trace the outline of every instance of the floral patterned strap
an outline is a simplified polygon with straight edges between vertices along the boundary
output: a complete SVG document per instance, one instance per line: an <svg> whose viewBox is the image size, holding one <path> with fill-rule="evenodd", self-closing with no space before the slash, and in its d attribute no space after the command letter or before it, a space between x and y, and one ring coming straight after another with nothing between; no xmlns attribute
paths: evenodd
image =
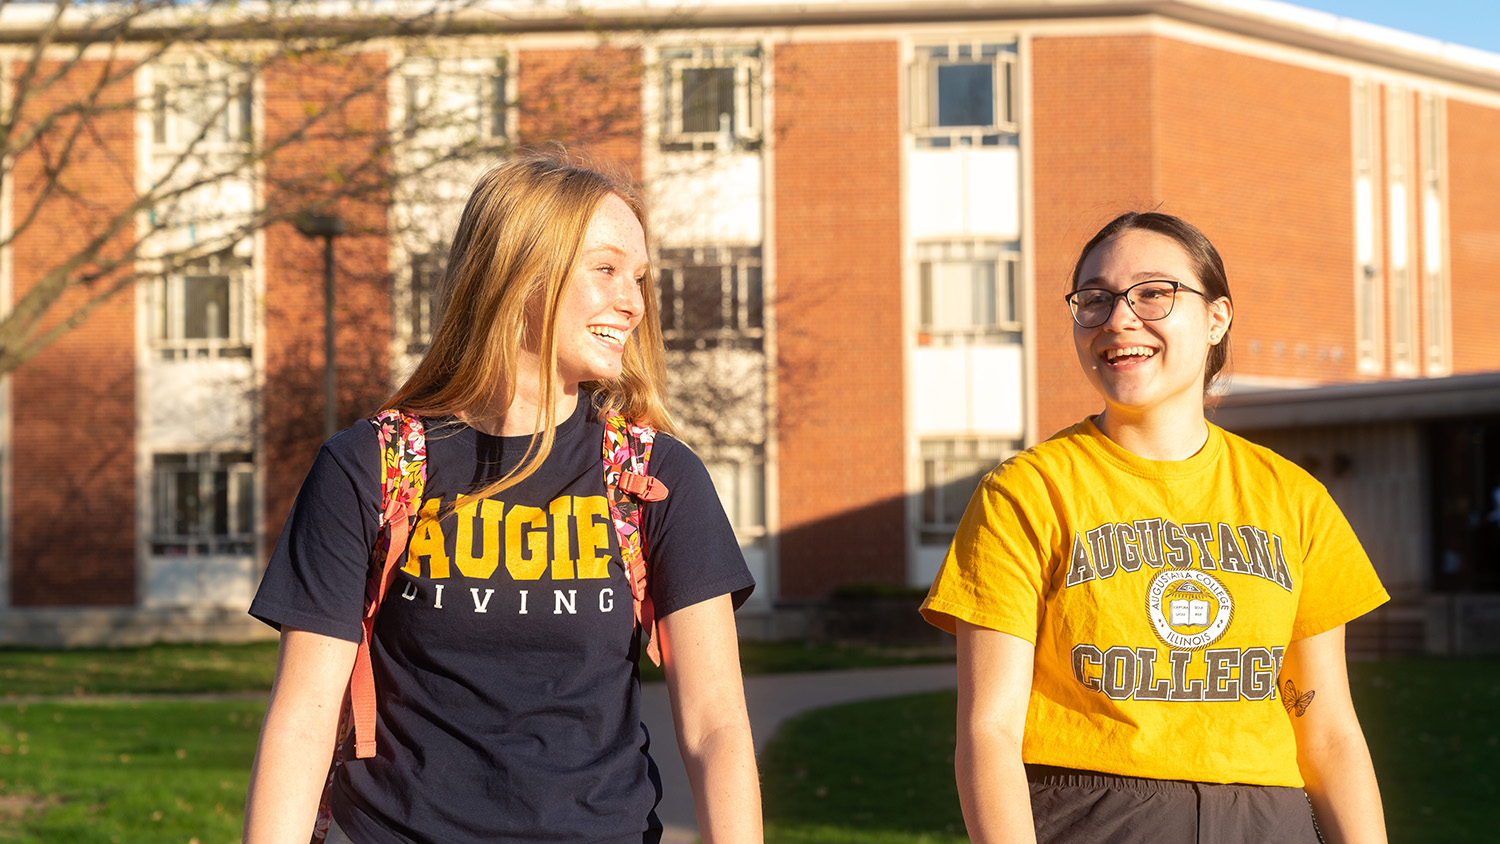
<svg viewBox="0 0 1500 844"><path fill-rule="evenodd" d="M355 758L367 758L375 754L375 691L369 648L375 617L417 518L426 478L426 446L424 429L419 417L393 409L382 412L370 420L376 431L381 450L382 505L380 530L372 555L365 593L362 638L351 675L347 703L340 720L335 748L311 840L312 844L323 844L332 820L330 799L332 784L338 768L343 764L343 749L351 728L356 737Z"/></svg>
<svg viewBox="0 0 1500 844"><path fill-rule="evenodd" d="M635 617L645 639L646 651L654 664L661 665L661 659L656 633L654 608L648 587L648 569L641 529L641 507L643 502L662 500L668 493L666 486L647 473L656 430L651 427L629 423L618 412L606 416L603 449L605 478L612 519L616 529L624 568L632 594Z"/></svg>

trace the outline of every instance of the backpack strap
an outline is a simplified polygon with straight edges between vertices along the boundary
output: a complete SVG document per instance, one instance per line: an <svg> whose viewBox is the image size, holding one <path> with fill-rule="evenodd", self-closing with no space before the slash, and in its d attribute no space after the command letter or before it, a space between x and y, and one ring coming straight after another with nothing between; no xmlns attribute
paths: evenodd
<svg viewBox="0 0 1500 844"><path fill-rule="evenodd" d="M668 493L666 486L647 473L656 430L652 427L628 423L621 414L612 413L606 416L603 449L603 460L607 493L622 557L622 565L627 575L633 600L635 619L645 637L647 654L655 665L662 664L656 632L654 607L648 587L648 569L641 531L641 506L644 502L663 500Z"/></svg>
<svg viewBox="0 0 1500 844"><path fill-rule="evenodd" d="M375 615L394 575L395 565L406 549L410 533L416 521L426 479L426 442L421 418L392 409L381 413L369 420L376 431L381 450L382 501L377 542L372 551L364 599L362 635L349 683L345 709L341 713L334 750L309 844L324 844L332 823L331 788L338 769L344 764L344 746L352 726L356 739L355 758L368 758L375 754L376 701L370 651Z"/></svg>
<svg viewBox="0 0 1500 844"><path fill-rule="evenodd" d="M382 448L382 503L379 538L372 553L370 576L367 580L362 623L362 636L350 681L350 710L354 721L356 759L375 755L376 704L370 646L376 614L394 576L396 566L406 550L411 531L417 520L426 478L426 446L424 429L419 417L392 408L372 418Z"/></svg>

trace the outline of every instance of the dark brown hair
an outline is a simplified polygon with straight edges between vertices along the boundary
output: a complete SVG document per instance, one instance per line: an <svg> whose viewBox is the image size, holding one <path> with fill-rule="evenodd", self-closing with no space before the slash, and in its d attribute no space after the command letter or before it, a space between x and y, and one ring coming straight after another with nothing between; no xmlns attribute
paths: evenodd
<svg viewBox="0 0 1500 844"><path fill-rule="evenodd" d="M1170 238L1180 246L1187 255L1206 302L1211 303L1221 299L1232 300L1223 263L1216 249L1200 230L1178 217L1160 212L1127 212L1110 221L1084 246L1073 269L1070 290L1078 289L1082 265L1095 247L1125 231L1136 230L1151 232ZM1229 355L1229 330L1227 327L1219 342L1208 349L1204 386L1205 392L1227 364Z"/></svg>

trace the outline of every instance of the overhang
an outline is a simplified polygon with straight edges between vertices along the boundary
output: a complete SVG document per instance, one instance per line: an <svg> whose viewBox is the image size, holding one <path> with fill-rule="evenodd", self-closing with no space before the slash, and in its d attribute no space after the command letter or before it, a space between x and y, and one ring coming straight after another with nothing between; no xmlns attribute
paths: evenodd
<svg viewBox="0 0 1500 844"><path fill-rule="evenodd" d="M1258 430L1384 422L1426 420L1500 414L1500 371L1438 378L1426 378L1231 394L1221 398L1211 416L1215 423L1232 430Z"/></svg>

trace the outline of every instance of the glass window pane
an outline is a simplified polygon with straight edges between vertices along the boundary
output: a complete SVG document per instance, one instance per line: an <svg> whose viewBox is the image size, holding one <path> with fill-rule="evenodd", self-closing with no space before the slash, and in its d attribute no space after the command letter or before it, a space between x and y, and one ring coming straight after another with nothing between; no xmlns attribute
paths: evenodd
<svg viewBox="0 0 1500 844"><path fill-rule="evenodd" d="M734 69L730 67L716 68L683 68L681 72L682 86L682 129L687 132L716 132L720 130L720 114L728 114L733 122L734 102ZM731 121L731 129L738 128Z"/></svg>
<svg viewBox="0 0 1500 844"><path fill-rule="evenodd" d="M660 268L656 271L660 301L660 318L663 331L673 331L679 328L676 312L679 299L679 295L676 286L676 272L670 268Z"/></svg>
<svg viewBox="0 0 1500 844"><path fill-rule="evenodd" d="M229 532L239 534L248 534L253 532L253 503L254 475L252 470L242 469L234 473L235 485L233 503L233 520Z"/></svg>
<svg viewBox="0 0 1500 844"><path fill-rule="evenodd" d="M211 491L212 499L211 503L212 511L211 533L215 536L224 536L231 533L230 522L229 478L227 471L221 470L210 473Z"/></svg>
<svg viewBox="0 0 1500 844"><path fill-rule="evenodd" d="M199 533L202 506L199 487L199 473L195 471L177 471L170 474L167 505L169 522L172 534L180 536L190 536Z"/></svg>
<svg viewBox="0 0 1500 844"><path fill-rule="evenodd" d="M744 328L758 329L763 327L763 318L764 304L761 267L757 266L745 267L746 285L745 308L746 320Z"/></svg>
<svg viewBox="0 0 1500 844"><path fill-rule="evenodd" d="M974 264L970 262L939 261L930 263L931 287L931 328L935 330L959 330L972 327L975 323L975 275Z"/></svg>
<svg viewBox="0 0 1500 844"><path fill-rule="evenodd" d="M682 272L682 330L693 332L716 332L723 328L724 293L721 267L717 266L685 267Z"/></svg>
<svg viewBox="0 0 1500 844"><path fill-rule="evenodd" d="M996 325L996 309L997 305L995 264L990 261L972 263L972 302L971 325L983 327Z"/></svg>
<svg viewBox="0 0 1500 844"><path fill-rule="evenodd" d="M228 276L186 276L183 285L184 307L183 337L190 339L230 339L230 282Z"/></svg>
<svg viewBox="0 0 1500 844"><path fill-rule="evenodd" d="M765 523L765 488L764 465L758 462L746 465L746 477L747 485L744 515L746 523L742 527L751 528L763 528Z"/></svg>
<svg viewBox="0 0 1500 844"><path fill-rule="evenodd" d="M943 127L976 126L989 126L994 124L994 89L993 66L988 62L981 63L945 64L936 67L937 89L937 125Z"/></svg>
<svg viewBox="0 0 1500 844"><path fill-rule="evenodd" d="M739 473L737 464L730 462L710 462L705 464L719 497L732 524L739 528Z"/></svg>

